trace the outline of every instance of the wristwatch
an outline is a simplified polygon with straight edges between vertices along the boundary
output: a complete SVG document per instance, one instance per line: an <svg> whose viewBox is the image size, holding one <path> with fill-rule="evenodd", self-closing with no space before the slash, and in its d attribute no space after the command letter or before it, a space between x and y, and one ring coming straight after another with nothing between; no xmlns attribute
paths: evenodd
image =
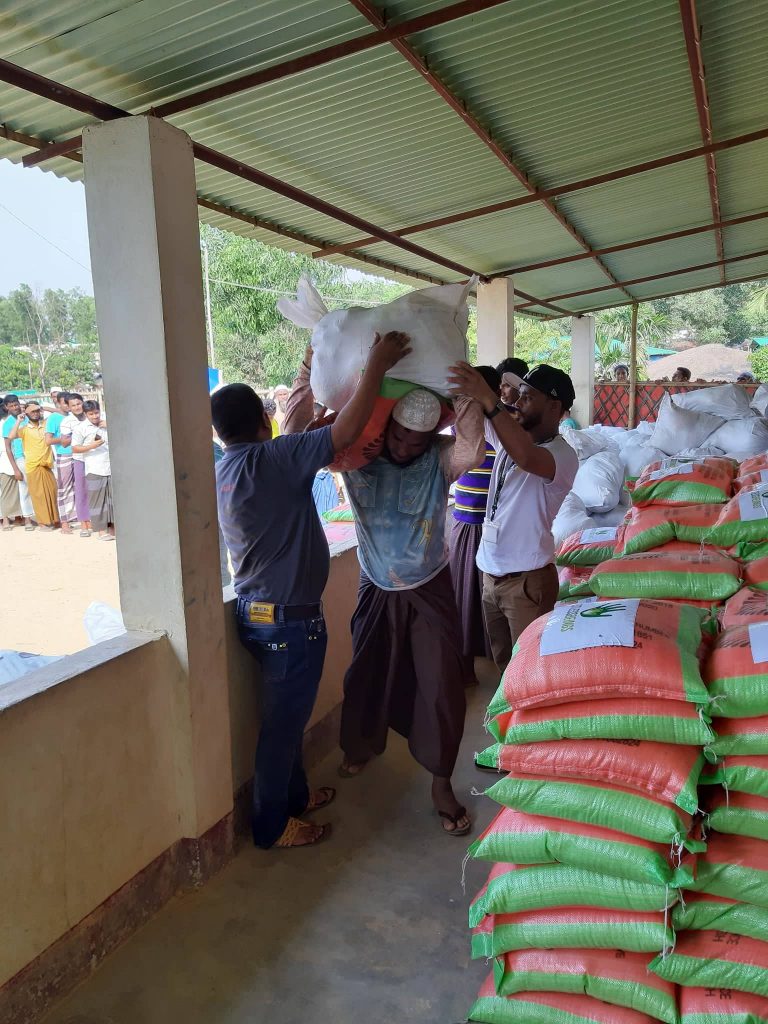
<svg viewBox="0 0 768 1024"><path fill-rule="evenodd" d="M484 410L484 415L490 420L505 410L505 406L499 401L495 405L489 413Z"/></svg>

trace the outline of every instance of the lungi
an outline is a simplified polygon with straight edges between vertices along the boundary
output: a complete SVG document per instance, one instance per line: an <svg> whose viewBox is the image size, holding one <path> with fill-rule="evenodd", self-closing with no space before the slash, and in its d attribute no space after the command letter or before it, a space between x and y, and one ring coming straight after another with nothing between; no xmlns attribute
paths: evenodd
<svg viewBox="0 0 768 1024"><path fill-rule="evenodd" d="M57 499L60 522L65 523L72 523L77 521L77 517L75 505L75 487L74 464L71 452L56 455L55 469L57 480Z"/></svg>
<svg viewBox="0 0 768 1024"><path fill-rule="evenodd" d="M77 519L81 524L89 521L90 517L87 487L85 476L85 465L83 461L73 460L74 472L74 483L76 515Z"/></svg>
<svg viewBox="0 0 768 1024"><path fill-rule="evenodd" d="M111 476L104 476L86 473L86 479L89 510L89 518L94 529L98 531L106 531L109 525L114 523L114 516L111 485Z"/></svg>
<svg viewBox="0 0 768 1024"><path fill-rule="evenodd" d="M22 515L18 482L14 476L3 473L0 476L0 516L12 520Z"/></svg>
<svg viewBox="0 0 768 1024"><path fill-rule="evenodd" d="M34 511L34 517L39 525L48 525L58 522L57 491L57 484L52 471L49 467L39 466L27 473L27 483Z"/></svg>
<svg viewBox="0 0 768 1024"><path fill-rule="evenodd" d="M409 749L416 760L431 773L446 779L452 775L463 733L466 706L457 612L448 566L438 576L418 588L393 592L380 589L362 572L357 607L352 620L353 658L345 677L340 744L349 763L361 763L384 751L389 727L408 739Z"/></svg>
<svg viewBox="0 0 768 1024"><path fill-rule="evenodd" d="M491 647L484 621L482 605L483 580L481 571L476 566L476 556L482 534L482 526L454 520L449 538L450 567L460 624L462 653L465 660L465 670L474 674L474 657L492 658Z"/></svg>
<svg viewBox="0 0 768 1024"><path fill-rule="evenodd" d="M21 513L24 518L32 518L34 511L32 502L28 488L26 470L26 460L22 457L17 457L16 462L23 475L24 479L18 482L19 497L21 506Z"/></svg>

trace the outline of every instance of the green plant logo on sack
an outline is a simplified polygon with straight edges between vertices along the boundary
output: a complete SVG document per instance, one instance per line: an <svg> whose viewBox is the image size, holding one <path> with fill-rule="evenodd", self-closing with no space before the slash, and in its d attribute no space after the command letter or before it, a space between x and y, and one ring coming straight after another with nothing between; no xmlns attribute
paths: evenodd
<svg viewBox="0 0 768 1024"><path fill-rule="evenodd" d="M632 599L619 602L605 602L593 597L573 603L556 607L549 617L541 636L540 651L541 656L562 654L591 648L610 647L635 647L635 623L640 599Z"/></svg>

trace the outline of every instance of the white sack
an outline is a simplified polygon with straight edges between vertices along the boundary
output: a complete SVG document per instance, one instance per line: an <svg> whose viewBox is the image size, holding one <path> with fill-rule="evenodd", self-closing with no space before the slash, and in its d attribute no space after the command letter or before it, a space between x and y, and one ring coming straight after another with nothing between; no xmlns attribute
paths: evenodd
<svg viewBox="0 0 768 1024"><path fill-rule="evenodd" d="M655 428L649 439L649 444L670 456L675 456L680 450L700 447L725 421L724 417L714 415L710 413L680 408L670 395L666 395L660 406ZM717 447L722 446L713 440L709 442Z"/></svg>
<svg viewBox="0 0 768 1024"><path fill-rule="evenodd" d="M311 384L316 399L329 408L338 410L349 400L357 384L376 332L382 335L390 331L400 331L410 335L412 352L397 364L387 375L427 388L447 397L449 393L447 381L448 367L466 358L466 335L468 320L467 296L474 281L415 290L388 303L372 308L354 307L327 312L320 296L306 278L301 278L296 300L280 299L277 307L284 316L300 326L313 326Z"/></svg>
<svg viewBox="0 0 768 1024"><path fill-rule="evenodd" d="M707 438L707 444L718 448L725 453L736 453L744 458L764 452L768 450L768 419L754 415L746 418L726 422Z"/></svg>
<svg viewBox="0 0 768 1024"><path fill-rule="evenodd" d="M97 601L90 603L84 614L83 624L91 645L123 635L126 631L121 612L113 608L104 602Z"/></svg>
<svg viewBox="0 0 768 1024"><path fill-rule="evenodd" d="M768 385L764 384L760 384L756 390L753 396L749 407L756 412L760 416L765 416L768 412Z"/></svg>
<svg viewBox="0 0 768 1024"><path fill-rule="evenodd" d="M707 412L721 417L726 420L741 419L751 415L749 396L745 389L738 384L733 383L720 386L702 388L674 395L674 403L677 407L701 412Z"/></svg>
<svg viewBox="0 0 768 1024"><path fill-rule="evenodd" d="M621 502L616 508L606 513L600 514L595 514L591 517L590 526L596 528L620 526L623 523L627 513L627 506Z"/></svg>
<svg viewBox="0 0 768 1024"><path fill-rule="evenodd" d="M584 503L572 490L564 500L553 523L552 530L556 546L560 545L568 537L574 533L579 532L590 527L592 522Z"/></svg>
<svg viewBox="0 0 768 1024"><path fill-rule="evenodd" d="M602 451L610 450L618 452L618 445L613 439L594 428L576 429L567 427L560 430L561 434L568 443L576 452L580 461L583 461Z"/></svg>
<svg viewBox="0 0 768 1024"><path fill-rule="evenodd" d="M624 483L624 467L620 455L613 451L602 451L581 463L574 482L573 491L581 498L589 512L600 513L611 511L619 504Z"/></svg>
<svg viewBox="0 0 768 1024"><path fill-rule="evenodd" d="M625 474L628 479L636 479L649 464L660 461L667 457L665 452L643 442L643 440L635 436L630 443L624 446L621 452L621 458L624 468Z"/></svg>
<svg viewBox="0 0 768 1024"><path fill-rule="evenodd" d="M42 666L61 660L60 656L47 656L30 654L3 648L0 652L0 685L9 683Z"/></svg>

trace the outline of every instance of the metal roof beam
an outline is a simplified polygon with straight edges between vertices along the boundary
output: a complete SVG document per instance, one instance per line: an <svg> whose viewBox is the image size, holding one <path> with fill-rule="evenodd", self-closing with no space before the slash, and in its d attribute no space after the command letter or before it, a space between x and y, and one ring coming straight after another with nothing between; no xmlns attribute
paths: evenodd
<svg viewBox="0 0 768 1024"><path fill-rule="evenodd" d="M595 252L602 255L626 251L728 227L758 221L768 218L768 210L729 219L692 228L678 230L629 242L617 244L596 249ZM494 277L515 275L577 262L588 258L587 254L579 253L572 255L518 266L490 276Z"/></svg>
<svg viewBox="0 0 768 1024"><path fill-rule="evenodd" d="M739 146L745 145L768 138L768 127L753 132L623 168L547 189L538 189L529 195L523 196L435 219L391 231L398 236L414 234L509 210L547 199L587 189L639 174L644 173ZM313 254L317 258L342 253L352 248L359 248L375 244L381 240L375 236L369 236L323 249ZM603 250L596 249L597 254Z"/></svg>
<svg viewBox="0 0 768 1024"><path fill-rule="evenodd" d="M530 181L528 176L513 159L493 138L491 134L468 108L466 103L454 94L442 80L430 69L426 61L406 39L392 39L391 43L425 81L516 179L530 195L537 189ZM569 221L552 200L544 199L543 204L553 217L590 256L602 272L615 286L620 287L617 280L608 267L593 253L591 245ZM382 30L386 27L385 15L369 0L348 0L376 28Z"/></svg>
<svg viewBox="0 0 768 1024"><path fill-rule="evenodd" d="M624 281L622 283L627 286L637 285L666 278L714 268L720 268L722 272L721 277L721 284L725 277L724 269L726 265L760 257L768 256L768 249L758 251L681 268L661 273ZM577 291L550 296L547 301L557 301L595 293L611 289L610 284ZM539 300L531 304L540 304ZM527 308L524 305L517 308Z"/></svg>
<svg viewBox="0 0 768 1024"><path fill-rule="evenodd" d="M700 27L697 14L695 0L679 0L679 5L692 85L703 145L713 142L713 136L710 105L706 85L705 71L702 52ZM705 158L711 207L714 221L719 222L721 218L716 158L714 153L709 153ZM724 256L723 234L721 229L715 229L715 240L718 260L723 262ZM721 265L721 283L725 282L724 269Z"/></svg>

